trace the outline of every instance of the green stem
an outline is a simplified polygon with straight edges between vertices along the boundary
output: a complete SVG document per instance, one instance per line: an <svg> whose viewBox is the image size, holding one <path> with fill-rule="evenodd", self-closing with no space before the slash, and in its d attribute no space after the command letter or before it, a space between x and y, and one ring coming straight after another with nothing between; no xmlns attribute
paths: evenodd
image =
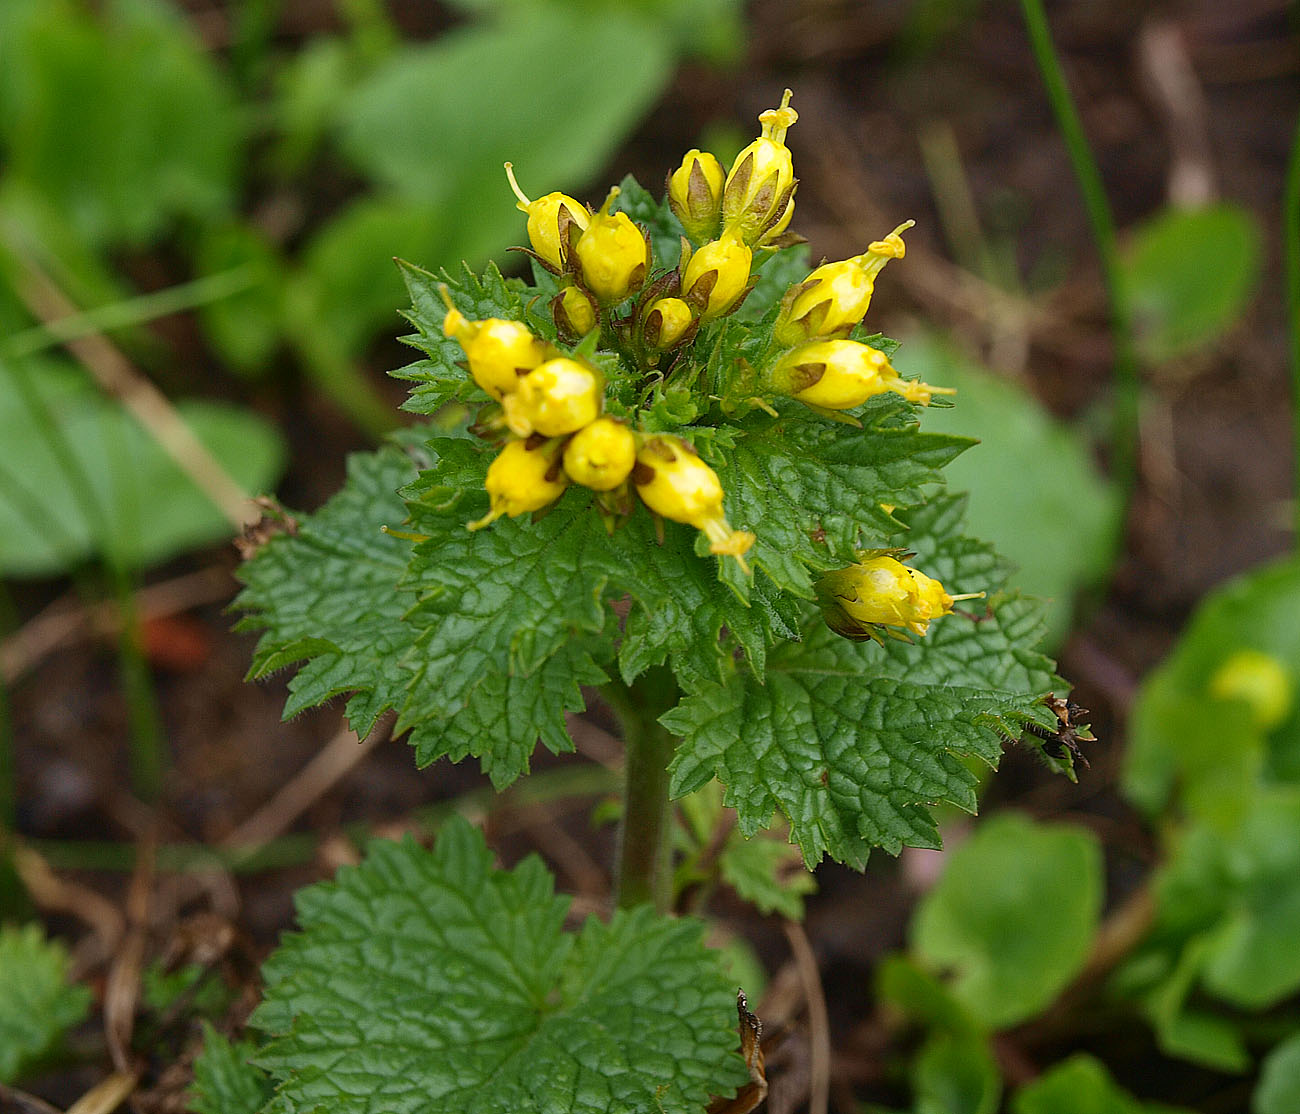
<svg viewBox="0 0 1300 1114"><path fill-rule="evenodd" d="M620 830L617 902L620 909L651 902L659 912L666 912L671 904L672 876L669 841L671 834L668 769L678 740L657 722L660 715L675 705L680 695L670 669L660 666L648 671L629 687L614 681L601 692L618 716L622 725L626 757L623 813Z"/></svg>
<svg viewBox="0 0 1300 1114"><path fill-rule="evenodd" d="M138 610L136 606L131 575L119 566L109 568L120 616L120 630L118 642L118 663L129 723L131 780L134 791L142 801L153 803L161 796L167 766L166 745L152 674L144 650Z"/></svg>
<svg viewBox="0 0 1300 1114"><path fill-rule="evenodd" d="M1288 163L1284 191L1284 236L1283 247L1285 279L1286 314L1292 388L1292 405L1295 481L1293 508L1295 527L1295 544L1300 548L1300 123L1298 123Z"/></svg>
<svg viewBox="0 0 1300 1114"><path fill-rule="evenodd" d="M1115 400L1112 421L1111 468L1122 499L1121 506L1127 509L1136 485L1139 426L1140 382L1130 314L1121 279L1114 223L1100 174L1069 91L1052 39L1041 0L1020 0L1031 45L1056 122L1062 134L1083 199L1095 246L1100 258L1109 305L1114 349L1114 380Z"/></svg>

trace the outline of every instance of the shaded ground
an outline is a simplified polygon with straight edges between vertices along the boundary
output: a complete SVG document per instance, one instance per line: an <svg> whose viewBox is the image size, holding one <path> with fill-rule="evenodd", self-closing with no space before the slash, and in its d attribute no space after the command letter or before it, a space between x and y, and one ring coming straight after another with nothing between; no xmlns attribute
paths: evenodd
<svg viewBox="0 0 1300 1114"><path fill-rule="evenodd" d="M987 5L953 34L904 52L910 4L755 3L749 60L731 76L690 68L604 176L613 182L628 168L649 184L717 117L749 122L791 85L802 119L790 138L801 180L797 225L820 256L845 257L907 215L917 219L906 264L891 268L871 313L879 328L896 335L917 319L951 329L971 352L1027 382L1059 415L1086 418L1106 401L1109 370L1105 310L1084 212L1012 5ZM1281 4L1250 0L1236 4L1058 4L1052 21L1122 228L1166 201L1175 152L1186 148L1155 85L1143 33L1157 21L1177 31L1204 98L1202 169L1221 194L1249 205L1264 223L1269 254L1260 295L1228 345L1153 379L1147 401L1141 487L1111 591L1065 646L1060 658L1101 738L1077 787L1049 777L1023 755L1011 753L985 801L1089 824L1108 846L1114 893L1127 893L1150 857L1150 838L1114 793L1124 711L1137 679L1161 657L1206 588L1284 548L1289 463L1279 266L1280 181L1294 120L1300 52ZM150 578L160 583L204 569L219 570L148 627L161 713L175 764L162 813L153 817L127 793L126 723L111 642L84 632L45 650L30 645L47 607L79 609L63 584L21 585L15 596L30 651L12 688L22 834L37 840L219 843L295 776L340 729L337 708L279 723L283 686L243 684L253 639L230 633L233 552L196 553ZM267 833L302 837L279 848L293 865L188 882L164 873L155 878L146 953L160 956L186 937L187 915L212 911L237 931L228 941L212 920L193 930L222 956L235 983L246 979L292 917L291 892L356 853L341 826L358 821L385 831L411 826L422 808L483 785L469 766L416 772L404 742L382 742L333 785L267 818ZM899 945L917 884L934 869L924 856L879 857L865 876L825 867L806 927L821 966L836 1053L833 1100L902 1101L892 1080L883 1079L869 989L872 958ZM1029 327L998 318L951 262L955 246L943 237L945 196L927 169L923 143L953 139L989 242L1006 245L1022 276L1057 274L1037 303L1047 311ZM1086 1026L1009 1034L1000 1052L1011 1079L1081 1043L1099 1052L1118 1074L1168 1072L1168 1100L1232 1110L1235 1084L1154 1060L1148 1032L1090 1032ZM315 507L341 482L343 454L361 444L336 414L301 391L258 400L289 431L294 456L281 498L289 506ZM610 849L585 850L589 798L559 807L506 808L493 819L505 857L537 849L559 870L562 885L598 899ZM776 976L766 1014L802 1027L802 1001L785 936L736 905L718 909L732 927L749 935ZM126 909L127 870L80 870L66 847L39 844L62 877ZM802 1040L792 1038L774 1063L773 1111L798 1109L809 1069ZM146 1077L161 1102L178 1093L190 1033L172 1032ZM95 980L108 970L79 916L51 914ZM76 1097L100 1070L44 1080L40 1093L62 1106ZM617 757L598 710L583 750L599 759ZM288 5L283 25L289 37L314 30L311 5ZM430 34L437 25L413 3L398 7L411 34ZM374 352L375 377L406 358L392 343ZM165 325L184 343L185 323ZM564 766L539 755L538 769Z"/></svg>

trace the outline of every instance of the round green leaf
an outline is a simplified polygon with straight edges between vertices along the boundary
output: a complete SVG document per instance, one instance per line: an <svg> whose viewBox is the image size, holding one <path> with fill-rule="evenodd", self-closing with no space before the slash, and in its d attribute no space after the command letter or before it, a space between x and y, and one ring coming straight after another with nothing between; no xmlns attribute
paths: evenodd
<svg viewBox="0 0 1300 1114"><path fill-rule="evenodd" d="M942 879L920 904L911 931L912 948L921 961L936 970L951 970L953 994L990 1028L1003 1028L1032 1016L1047 1006L1083 966L1093 938L1102 897L1102 862L1096 839L1082 828L1039 824L1015 813L1001 813L981 823L970 840L952 852Z"/></svg>
<svg viewBox="0 0 1300 1114"><path fill-rule="evenodd" d="M1295 1034L1278 1044L1263 1061L1259 1082L1252 1097L1251 1114L1291 1114L1300 1109L1300 1034Z"/></svg>

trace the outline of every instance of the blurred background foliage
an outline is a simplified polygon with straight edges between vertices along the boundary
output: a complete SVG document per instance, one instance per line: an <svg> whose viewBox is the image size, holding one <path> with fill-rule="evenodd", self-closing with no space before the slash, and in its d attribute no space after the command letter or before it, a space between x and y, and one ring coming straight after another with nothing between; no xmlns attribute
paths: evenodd
<svg viewBox="0 0 1300 1114"><path fill-rule="evenodd" d="M133 799L169 803L172 841L204 836L203 787L182 805L187 747L207 779L251 777L247 795L261 800L286 770L271 759L256 777L175 732L157 678L168 651L141 605L141 587L161 574L221 566L213 603L230 598L229 558L211 556L246 521L230 494L273 492L289 470L289 495L320 499L344 452L397 426L400 391L386 381L405 297L393 256L433 268L501 261L523 231L500 165L508 158L532 197L559 188L597 204L627 150L661 174L693 143L728 157L752 132L747 111L787 83L845 114L792 131L805 234L846 254L911 212L869 227L878 202L843 185L859 159L898 169L898 138L846 154L868 118L905 132L917 167L898 189L935 220L880 284L903 373L959 389L954 408L927 411L926 427L981 439L949 469L952 487L970 491L970 525L1020 566L1020 586L1051 601L1048 641L1107 727L1075 805L1021 771L989 783L990 820L948 819L952 845L937 883L906 857L894 874L874 863L869 881L905 910L858 991L838 986L850 1047L865 1011L878 1064L854 1085L923 1114L1174 1111L1154 1099L1273 1114L1300 1110L1300 707L1300 571L1293 556L1247 568L1278 550L1276 524L1233 518L1232 491L1188 491L1176 454L1201 429L1236 474L1277 450L1262 430L1282 406L1277 374L1250 359L1280 348L1259 307L1276 299L1276 213L1208 188L1128 189L1130 164L1150 151L1146 132L1104 165L1121 225L1116 272L1141 377L1142 471L1134 504L1107 468L1110 347L1090 250L1077 231L1034 228L1035 205L1080 207L1056 147L1050 197L981 178L926 95L980 43L984 58L1027 55L1015 19L978 0L921 0L895 5L740 4L740 0L453 0L424 7L417 37L385 0L319 1L243 0L219 8L166 0L1 0L0 5L0 786L0 913L7 922L33 912L33 859L86 868L78 824L111 839L93 852L119 872L135 863L122 807L66 811L19 787L50 786L8 689L40 684L32 621L67 592L82 610L109 606L110 675L129 740L86 768L127 781ZM0 931L0 1081L85 1077L104 1047L84 1040L89 966L30 924ZM816 898L790 876L784 844L728 842L720 883L786 917L821 908L832 939L835 901L864 894L841 879ZM1144 15L1049 11L1073 17L1092 133L1130 129L1087 34L1130 42ZM175 1011L218 1022L234 993L212 995L210 970L152 971L137 1041L154 1040ZM825 92L842 56L871 72L885 109ZM1241 15L1268 28L1265 43L1296 52L1280 3ZM1223 411L1177 440L1171 415L1199 399ZM1196 501L1213 502L1222 535L1187 528ZM664 125L665 97L693 95L689 124ZM320 849L312 838L274 851L301 869ZM885 288L906 282L925 313L900 312ZM854 59L851 33L879 11L865 49ZM689 823L720 811L720 800L685 807ZM1170 17L1218 27L1193 3ZM1193 594L1232 570L1241 574L1196 603ZM1020 65L1018 94L1045 114ZM1191 567L1175 597L1161 573ZM229 688L210 681L202 699L230 702ZM252 732L244 756L279 746ZM971 343L969 300L988 335ZM230 686L248 655L233 642ZM761 972L755 955L733 939L739 961ZM282 920L292 883L277 877ZM195 736L218 716L205 704ZM1259 163L1280 181L1280 157Z"/></svg>

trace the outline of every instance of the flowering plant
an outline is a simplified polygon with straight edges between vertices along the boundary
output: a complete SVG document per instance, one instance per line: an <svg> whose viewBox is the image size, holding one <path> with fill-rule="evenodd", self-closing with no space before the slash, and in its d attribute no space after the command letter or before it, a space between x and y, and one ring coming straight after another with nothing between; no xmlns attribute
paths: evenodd
<svg viewBox="0 0 1300 1114"><path fill-rule="evenodd" d="M862 869L873 847L938 846L930 804L976 807L971 758L996 766L1005 739L1021 737L1068 773L1071 753L1048 749L1058 723L1043 699L1066 688L1033 645L1041 628L1038 605L1004 590L1005 563L961 530L963 498L943 491L942 467L972 442L925 431L924 411L945 389L902 378L889 362L896 344L862 325L882 267L904 257L905 223L857 256L813 268L791 226L798 184L785 138L797 118L788 94L729 168L695 149L669 175L663 204L628 178L594 211L559 191L530 200L506 167L526 223L532 279L433 274L404 263L419 360L395 373L412 386L406 409L429 418L377 452L352 458L346 488L291 534L273 538L244 569L246 626L263 629L253 676L298 664L286 713L347 693L349 720L363 734L390 710L422 763L475 756L498 789L527 772L538 739L553 753L574 749L566 724L595 688L621 721L627 751L615 918L562 934L563 907L540 863L495 872L480 837L452 824L432 851L391 846L302 900L304 929L269 964L267 999L252 1020L270 1039L257 1060L277 1083L275 1109L371 1110L362 1077L396 1110L513 1109L584 1111L693 1110L745 1083L727 982L692 921L668 918L698 876L675 868L679 854L765 907L799 911L784 862L791 851L811 867L826 855ZM750 874L733 869L753 839L772 850ZM344 1056L359 1066L346 1079L321 1067ZM367 1019L358 1020L351 987L365 994ZM428 1055L455 1040L455 1057Z"/></svg>

